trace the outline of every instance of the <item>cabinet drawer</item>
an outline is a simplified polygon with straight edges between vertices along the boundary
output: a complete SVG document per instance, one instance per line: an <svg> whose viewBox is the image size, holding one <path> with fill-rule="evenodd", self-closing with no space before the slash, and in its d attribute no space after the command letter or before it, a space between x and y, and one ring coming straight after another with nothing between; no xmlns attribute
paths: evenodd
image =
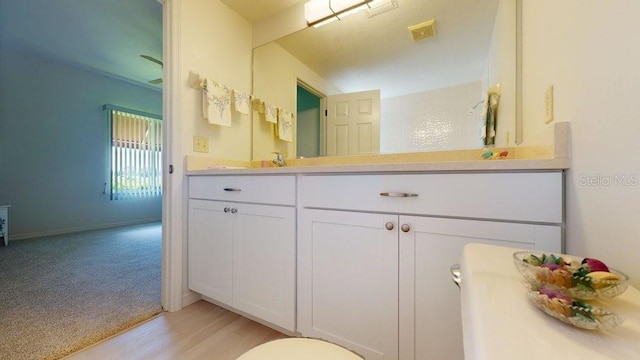
<svg viewBox="0 0 640 360"><path fill-rule="evenodd" d="M207 176L189 176L189 198L200 199L231 201L295 206L295 176L241 176L209 175Z"/></svg>
<svg viewBox="0 0 640 360"><path fill-rule="evenodd" d="M540 222L545 223L563 223L563 172L531 172L529 173L471 173L447 174L361 175L309 175L300 177L301 203L302 207L383 212L469 218ZM412 194L417 196L404 197L382 196L381 192L393 195L400 193Z"/></svg>

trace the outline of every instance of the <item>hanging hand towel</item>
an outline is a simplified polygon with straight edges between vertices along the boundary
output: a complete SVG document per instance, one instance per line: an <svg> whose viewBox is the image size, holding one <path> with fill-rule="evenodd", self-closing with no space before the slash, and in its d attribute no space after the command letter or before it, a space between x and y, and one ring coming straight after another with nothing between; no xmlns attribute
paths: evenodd
<svg viewBox="0 0 640 360"><path fill-rule="evenodd" d="M209 104L208 93L207 89L212 88L213 86L213 81L209 80L210 79L205 79L204 82L202 89L202 115L204 119L208 119Z"/></svg>
<svg viewBox="0 0 640 360"><path fill-rule="evenodd" d="M231 89L214 81L207 79L207 117L210 124L231 127Z"/></svg>
<svg viewBox="0 0 640 360"><path fill-rule="evenodd" d="M253 110L258 112L260 114L265 114L265 105L263 101L258 98L256 98L252 96L251 106Z"/></svg>
<svg viewBox="0 0 640 360"><path fill-rule="evenodd" d="M489 94L487 102L486 125L484 145L494 145L495 141L497 126L497 118L498 98L499 98L497 94Z"/></svg>
<svg viewBox="0 0 640 360"><path fill-rule="evenodd" d="M251 96L245 93L234 90L233 92L234 96L234 107L235 111L244 114L249 114L251 109Z"/></svg>
<svg viewBox="0 0 640 360"><path fill-rule="evenodd" d="M274 106L265 102L264 104L265 110L265 120L268 122L273 123L277 123L278 121L278 111L277 107Z"/></svg>
<svg viewBox="0 0 640 360"><path fill-rule="evenodd" d="M278 137L282 140L289 142L292 142L293 138L292 131L292 113L286 111L279 108L278 115Z"/></svg>

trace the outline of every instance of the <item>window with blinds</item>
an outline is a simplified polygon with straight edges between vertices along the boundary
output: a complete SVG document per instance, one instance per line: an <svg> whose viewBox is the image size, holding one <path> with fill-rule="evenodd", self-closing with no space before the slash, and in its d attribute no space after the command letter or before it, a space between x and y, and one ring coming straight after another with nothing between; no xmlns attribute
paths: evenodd
<svg viewBox="0 0 640 360"><path fill-rule="evenodd" d="M137 199L157 197L162 196L162 121L160 116L106 104L104 108L109 120L110 128L110 194L112 200Z"/></svg>

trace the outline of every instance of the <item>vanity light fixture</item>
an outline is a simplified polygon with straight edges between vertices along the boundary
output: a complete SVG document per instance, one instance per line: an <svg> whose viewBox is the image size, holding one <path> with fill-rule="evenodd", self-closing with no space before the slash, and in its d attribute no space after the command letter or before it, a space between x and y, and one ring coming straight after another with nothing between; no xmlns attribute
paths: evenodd
<svg viewBox="0 0 640 360"><path fill-rule="evenodd" d="M375 0L368 4L369 7L368 12L370 17L376 16L381 14L392 10L397 8L398 6L397 0Z"/></svg>
<svg viewBox="0 0 640 360"><path fill-rule="evenodd" d="M371 0L312 0L305 3L305 16L308 26L313 26L317 27L342 18L356 12L365 7Z"/></svg>
<svg viewBox="0 0 640 360"><path fill-rule="evenodd" d="M305 3L305 16L308 26L318 27L333 21L341 19L349 15L357 12L361 10L367 9L371 16L396 8L398 3L394 0L311 0Z"/></svg>

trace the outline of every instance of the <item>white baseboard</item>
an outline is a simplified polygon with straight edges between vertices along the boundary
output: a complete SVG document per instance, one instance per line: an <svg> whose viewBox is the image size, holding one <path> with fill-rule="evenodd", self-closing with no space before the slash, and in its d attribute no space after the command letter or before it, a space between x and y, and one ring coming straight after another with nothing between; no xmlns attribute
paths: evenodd
<svg viewBox="0 0 640 360"><path fill-rule="evenodd" d="M191 291L187 292L189 293L184 293L182 296L182 308L186 307L202 299L202 296L198 293Z"/></svg>
<svg viewBox="0 0 640 360"><path fill-rule="evenodd" d="M288 336L296 337L300 337L301 333L288 330L279 326L242 311L223 303L211 298L202 295L202 300L206 301L230 311L263 325L267 327L271 328L284 334Z"/></svg>
<svg viewBox="0 0 640 360"><path fill-rule="evenodd" d="M160 222L162 220L160 218L156 219L147 219L101 224L92 225L80 227L61 229L39 232L30 233L13 235L14 234L10 234L9 241L28 239L38 237L58 235L77 232L104 229L124 226L133 225L156 222Z"/></svg>

